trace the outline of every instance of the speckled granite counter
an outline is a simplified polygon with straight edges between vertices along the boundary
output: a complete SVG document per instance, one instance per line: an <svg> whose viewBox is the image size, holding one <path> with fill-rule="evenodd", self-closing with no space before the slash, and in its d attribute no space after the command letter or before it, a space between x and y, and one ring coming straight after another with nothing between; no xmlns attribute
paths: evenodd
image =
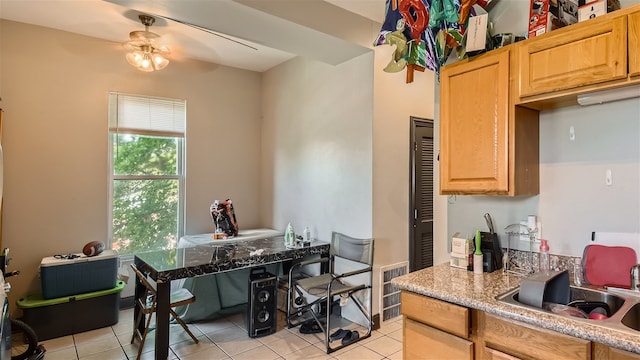
<svg viewBox="0 0 640 360"><path fill-rule="evenodd" d="M632 333L608 328L598 325L598 320L591 320L568 317L522 308L499 302L495 297L520 285L521 276L507 275L501 271L475 276L473 272L451 267L446 263L407 274L393 279L391 283L402 289L463 306L476 309L505 318L519 321L580 338L605 344L617 348L640 354L640 332Z"/></svg>

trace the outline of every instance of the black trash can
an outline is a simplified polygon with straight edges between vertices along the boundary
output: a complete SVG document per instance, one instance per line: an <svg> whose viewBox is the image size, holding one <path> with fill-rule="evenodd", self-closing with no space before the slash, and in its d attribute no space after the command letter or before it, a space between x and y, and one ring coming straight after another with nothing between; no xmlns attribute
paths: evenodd
<svg viewBox="0 0 640 360"><path fill-rule="evenodd" d="M265 336L276 332L277 317L276 313L277 309L277 299L276 295L277 287L277 277L271 273L267 272L265 267L258 267L251 269L249 279L249 296L247 310L247 323L248 335L253 338Z"/></svg>

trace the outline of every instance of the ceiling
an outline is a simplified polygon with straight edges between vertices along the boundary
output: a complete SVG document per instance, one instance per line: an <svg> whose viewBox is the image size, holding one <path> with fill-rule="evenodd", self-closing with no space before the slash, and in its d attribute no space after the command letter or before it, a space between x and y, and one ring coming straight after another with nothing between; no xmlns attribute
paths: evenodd
<svg viewBox="0 0 640 360"><path fill-rule="evenodd" d="M119 43L129 41L129 31L145 30L137 16L142 13L155 15L156 21L150 30L162 36L162 42L170 48L169 60L178 61L189 58L260 72L267 70L295 56L303 56L331 64L338 64L370 50L366 47L372 43L371 30L383 22L385 0L167 0L0 0L0 18L76 33ZM365 41L346 41L350 34L366 33ZM192 24L210 30L206 32L182 23Z"/></svg>

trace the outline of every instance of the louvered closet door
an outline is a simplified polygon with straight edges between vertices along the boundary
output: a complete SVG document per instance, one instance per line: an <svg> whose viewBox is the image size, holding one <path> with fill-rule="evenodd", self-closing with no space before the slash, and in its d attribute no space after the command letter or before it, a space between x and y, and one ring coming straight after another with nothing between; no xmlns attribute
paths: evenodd
<svg viewBox="0 0 640 360"><path fill-rule="evenodd" d="M411 271L433 266L433 224L434 202L433 198L434 188L434 151L433 122L422 124L428 126L420 126L416 127L414 140L414 170L415 180L414 199L413 203L415 207L414 212L414 229L412 250L410 248L410 257L412 260L410 264Z"/></svg>

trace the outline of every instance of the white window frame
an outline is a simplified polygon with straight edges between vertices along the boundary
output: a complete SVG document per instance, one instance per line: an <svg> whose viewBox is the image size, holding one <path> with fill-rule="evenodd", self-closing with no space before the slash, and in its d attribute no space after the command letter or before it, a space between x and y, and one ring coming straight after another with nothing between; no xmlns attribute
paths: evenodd
<svg viewBox="0 0 640 360"><path fill-rule="evenodd" d="M179 240L184 234L186 193L185 189L186 137L186 101L184 100L126 94L115 92L110 92L108 101L109 105L108 154L108 243L107 248L111 248L113 241L113 210L114 180L152 180L173 179L178 180L178 213L176 241L176 245ZM177 151L177 175L114 175L114 159L113 146L116 136L120 133L140 135L174 137L178 138ZM166 128L162 130L154 130L148 127L146 129L140 128L120 128L118 121L118 96L134 97L134 98L164 101L181 102L184 107L184 117L182 126L178 126L173 129ZM120 256L125 260L134 257L133 253Z"/></svg>

